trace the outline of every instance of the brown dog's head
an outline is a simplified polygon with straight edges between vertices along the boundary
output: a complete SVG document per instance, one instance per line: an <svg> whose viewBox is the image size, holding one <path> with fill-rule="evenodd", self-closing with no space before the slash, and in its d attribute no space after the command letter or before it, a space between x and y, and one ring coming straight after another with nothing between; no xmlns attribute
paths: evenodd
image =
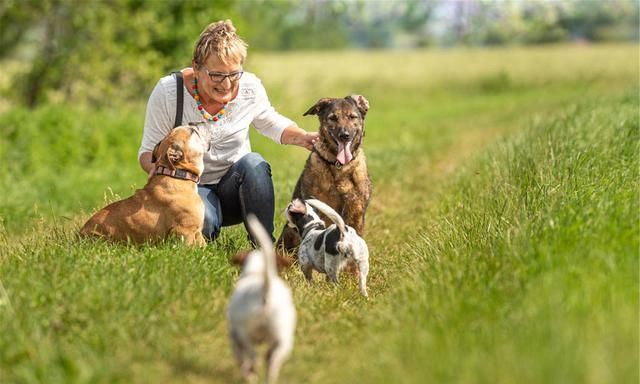
<svg viewBox="0 0 640 384"><path fill-rule="evenodd" d="M187 170L200 176L204 169L203 156L205 149L205 144L197 129L191 126L180 126L171 130L167 136L156 145L152 153L152 162L153 162L171 169L179 168Z"/></svg>
<svg viewBox="0 0 640 384"><path fill-rule="evenodd" d="M323 143L342 165L348 164L353 158L353 154L361 145L364 134L364 119L369 108L369 104L365 97L360 95L352 95L341 99L331 98L322 98L303 115L317 115L320 121L320 135Z"/></svg>

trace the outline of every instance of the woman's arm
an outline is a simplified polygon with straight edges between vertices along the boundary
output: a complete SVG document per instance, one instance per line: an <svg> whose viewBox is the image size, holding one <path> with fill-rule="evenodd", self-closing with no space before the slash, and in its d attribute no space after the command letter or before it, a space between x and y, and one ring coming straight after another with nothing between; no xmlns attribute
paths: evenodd
<svg viewBox="0 0 640 384"><path fill-rule="evenodd" d="M153 169L154 167L154 163L152 163L152 152L145 152L140 155L139 160L140 165L145 172L149 174Z"/></svg>

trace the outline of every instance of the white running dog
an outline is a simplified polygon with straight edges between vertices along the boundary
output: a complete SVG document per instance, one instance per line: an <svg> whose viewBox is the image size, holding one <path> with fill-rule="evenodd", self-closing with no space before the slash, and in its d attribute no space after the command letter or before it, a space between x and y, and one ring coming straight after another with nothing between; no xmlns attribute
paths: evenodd
<svg viewBox="0 0 640 384"><path fill-rule="evenodd" d="M312 271L315 270L321 273L325 273L331 282L337 283L340 271L351 262L355 263L359 270L359 288L362 295L368 297L366 282L369 266L368 260L369 256L368 248L365 242L352 227L346 225L340 215L328 205L319 200L313 199L302 200L295 198L284 212L287 219L287 225L297 230L302 239L298 252L298 261L302 271L308 281L312 282ZM327 228L313 208L315 208L335 223Z"/></svg>
<svg viewBox="0 0 640 384"><path fill-rule="evenodd" d="M265 230L254 215L248 215L247 222L249 229L259 245L259 249L250 252L246 257L240 277L231 296L227 314L231 343L243 377L248 381L256 377L256 354L255 347L263 342L269 346L266 358L267 368L266 383L276 383L281 365L293 349L296 314L290 289L277 273L273 243Z"/></svg>

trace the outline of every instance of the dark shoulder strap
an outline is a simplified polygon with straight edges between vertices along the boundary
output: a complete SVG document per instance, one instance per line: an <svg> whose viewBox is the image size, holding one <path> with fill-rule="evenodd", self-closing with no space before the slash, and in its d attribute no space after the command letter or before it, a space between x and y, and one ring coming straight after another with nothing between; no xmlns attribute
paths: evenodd
<svg viewBox="0 0 640 384"><path fill-rule="evenodd" d="M177 98L176 113L174 125L174 128L182 124L183 106L184 89L183 88L183 75L181 71L175 71L171 73L175 75L177 87Z"/></svg>

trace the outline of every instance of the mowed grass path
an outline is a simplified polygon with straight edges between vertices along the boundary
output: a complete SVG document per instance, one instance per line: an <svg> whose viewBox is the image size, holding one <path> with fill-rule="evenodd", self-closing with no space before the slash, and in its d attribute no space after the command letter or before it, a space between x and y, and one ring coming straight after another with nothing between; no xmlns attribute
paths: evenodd
<svg viewBox="0 0 640 384"><path fill-rule="evenodd" d="M274 105L286 115L298 116L319 97L363 93L373 105L367 119L366 151L375 189L367 220L367 240L372 251L369 302L359 297L354 280L345 276L339 289L323 282L307 287L297 269L285 274L294 292L300 318L295 351L282 373L282 383L365 382L637 382L638 118L638 49L630 46L562 47L527 49L399 53L296 54L252 57L250 63L264 80ZM0 382L239 382L226 336L224 309L237 271L228 264L228 256L248 246L241 228L229 229L203 253L174 244L138 248L77 241L72 234L88 213L73 214L101 206L106 185L122 196L130 194L130 184L144 181L133 161L121 166L102 142L117 142L117 158L135 158L136 145L117 138L120 131L138 138L140 117L114 117L103 111L104 125L96 127L89 117L68 129L67 136L96 150L91 158L81 149L67 150L61 142L53 153L68 165L66 182L46 178L48 162L37 162L38 151L23 142L30 130L10 130L22 120L3 118L3 150L18 142L31 156L23 162L41 177L14 182L3 175L4 200L0 200L6 225L0 250ZM255 136L254 145L272 164L279 210L284 207L307 154L295 148L281 147ZM34 204L45 205L26 188L43 182L58 183L48 189L51 215L44 213L36 229L28 215ZM317 125L314 118L298 119L309 130ZM88 167L73 166L74 156L85 161ZM34 114L44 122L52 109ZM91 134L97 127L105 134Z"/></svg>

